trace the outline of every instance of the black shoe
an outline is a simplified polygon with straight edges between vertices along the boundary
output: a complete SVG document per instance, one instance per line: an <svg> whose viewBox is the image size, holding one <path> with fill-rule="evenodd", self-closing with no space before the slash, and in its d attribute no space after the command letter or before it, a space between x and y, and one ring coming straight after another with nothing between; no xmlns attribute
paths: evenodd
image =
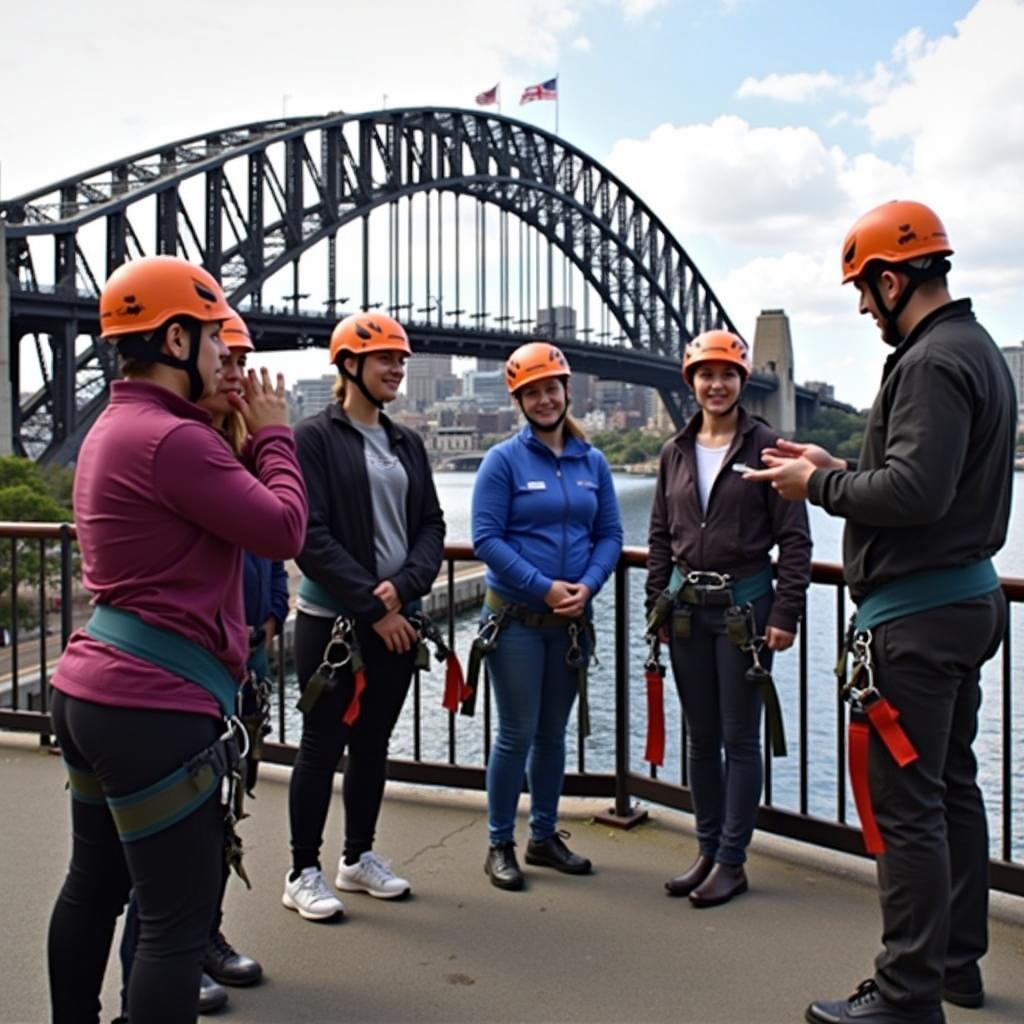
<svg viewBox="0 0 1024 1024"><path fill-rule="evenodd" d="M687 896L705 880L714 866L714 857L700 853L693 864L682 874L674 877L665 882L665 888L669 895L678 897Z"/></svg>
<svg viewBox="0 0 1024 1024"><path fill-rule="evenodd" d="M224 988L205 973L201 975L198 1011L201 1015L212 1013L224 1007L228 1001L228 994Z"/></svg>
<svg viewBox="0 0 1024 1024"><path fill-rule="evenodd" d="M252 958L237 952L225 938L222 932L218 932L210 941L203 962L203 971L220 984L241 987L255 984L262 979L262 966Z"/></svg>
<svg viewBox="0 0 1024 1024"><path fill-rule="evenodd" d="M955 1005L966 1008L981 1008L984 1004L984 990L980 970L976 962L953 971L947 970L944 981L943 992L944 1000Z"/></svg>
<svg viewBox="0 0 1024 1024"><path fill-rule="evenodd" d="M484 867L485 873L489 875L492 883L496 887L508 890L517 890L522 889L524 882L524 877L517 862L514 849L515 845L511 840L490 846L488 852Z"/></svg>
<svg viewBox="0 0 1024 1024"><path fill-rule="evenodd" d="M525 856L526 862L531 865L552 867L561 872L579 875L591 872L591 861L569 850L562 838L569 838L570 834L564 830L555 833L543 840L529 839Z"/></svg>
<svg viewBox="0 0 1024 1024"><path fill-rule="evenodd" d="M703 882L689 893L689 900L694 907L707 908L723 904L748 890L748 883L743 864L733 865L716 862Z"/></svg>
<svg viewBox="0 0 1024 1024"><path fill-rule="evenodd" d="M899 1007L885 999L872 978L859 984L857 991L846 1000L836 1001L817 1001L809 1005L805 1012L805 1020L811 1024L911 1024L946 1024L941 1005L927 1008L916 1007Z"/></svg>

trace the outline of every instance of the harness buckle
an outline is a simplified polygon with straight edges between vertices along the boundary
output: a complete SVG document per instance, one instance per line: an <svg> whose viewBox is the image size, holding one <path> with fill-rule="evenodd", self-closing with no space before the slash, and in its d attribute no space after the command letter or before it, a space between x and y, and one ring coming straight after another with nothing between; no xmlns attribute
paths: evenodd
<svg viewBox="0 0 1024 1024"><path fill-rule="evenodd" d="M585 659L582 647L579 641L581 628L578 622L573 621L568 624L567 631L568 631L569 645L565 657L565 664L571 668L581 668L585 663Z"/></svg>
<svg viewBox="0 0 1024 1024"><path fill-rule="evenodd" d="M687 573L685 579L688 584L709 591L717 591L728 589L731 584L731 577L727 574L710 571L693 570Z"/></svg>
<svg viewBox="0 0 1024 1024"><path fill-rule="evenodd" d="M489 653L496 648L502 624L500 613L496 614L492 613L479 629L474 642L483 655Z"/></svg>

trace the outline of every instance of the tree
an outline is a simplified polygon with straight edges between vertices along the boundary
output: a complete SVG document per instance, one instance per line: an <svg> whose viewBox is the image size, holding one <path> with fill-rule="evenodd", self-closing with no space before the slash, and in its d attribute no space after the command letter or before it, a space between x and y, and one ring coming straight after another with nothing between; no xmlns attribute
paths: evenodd
<svg viewBox="0 0 1024 1024"><path fill-rule="evenodd" d="M32 461L15 456L0 457L0 521L20 523L33 522L59 523L72 521L71 508L52 493L51 488L70 497L70 479L67 471L45 473ZM43 574L48 591L59 586L60 568L60 554L55 544L41 545L38 540L0 541L0 613L1 625L10 625L10 591L13 582L18 588L35 587ZM39 619L36 610L22 589L18 596L18 623L21 628L32 628ZM13 580L12 558L17 555L17 580Z"/></svg>

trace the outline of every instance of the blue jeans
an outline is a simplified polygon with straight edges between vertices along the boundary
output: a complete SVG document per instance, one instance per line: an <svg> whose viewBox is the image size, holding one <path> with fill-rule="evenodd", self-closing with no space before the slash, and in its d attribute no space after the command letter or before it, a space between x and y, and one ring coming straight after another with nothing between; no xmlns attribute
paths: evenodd
<svg viewBox="0 0 1024 1024"><path fill-rule="evenodd" d="M533 840L544 840L556 832L558 803L562 788L565 765L565 735L569 715L578 690L578 671L565 665L569 631L563 626L532 627L513 620L502 630L497 648L486 657L498 718L498 732L487 766L487 783L490 844L513 840L516 809L525 771L531 799L530 835ZM588 645L583 640L584 654L589 655Z"/></svg>

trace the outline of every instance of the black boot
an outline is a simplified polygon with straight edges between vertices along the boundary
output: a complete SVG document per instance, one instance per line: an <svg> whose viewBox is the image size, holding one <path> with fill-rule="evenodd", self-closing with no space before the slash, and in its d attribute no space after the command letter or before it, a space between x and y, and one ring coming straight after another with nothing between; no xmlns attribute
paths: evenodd
<svg viewBox="0 0 1024 1024"><path fill-rule="evenodd" d="M701 853L685 872L666 881L665 888L669 895L678 897L687 896L705 880L714 866L714 860L712 856Z"/></svg>
<svg viewBox="0 0 1024 1024"><path fill-rule="evenodd" d="M559 831L541 841L529 840L525 856L527 864L552 867L561 872L580 875L589 873L592 869L590 860L570 851L563 841L563 837L568 838L570 834L564 831Z"/></svg>
<svg viewBox="0 0 1024 1024"><path fill-rule="evenodd" d="M873 978L861 983L858 988L848 999L837 1001L816 1001L808 1006L805 1012L805 1020L811 1024L945 1024L945 1018L940 1004L932 1007L911 1006L903 1007L889 1002L882 994Z"/></svg>
<svg viewBox="0 0 1024 1024"><path fill-rule="evenodd" d="M735 896L747 891L748 884L743 865L733 865L716 862L705 880L688 895L692 905L699 908L705 908L719 905L727 902Z"/></svg>
<svg viewBox="0 0 1024 1024"><path fill-rule="evenodd" d="M201 1015L212 1013L224 1007L228 1001L228 995L225 989L204 972L201 976L198 1011Z"/></svg>
<svg viewBox="0 0 1024 1024"><path fill-rule="evenodd" d="M262 966L251 957L238 953L225 938L222 932L218 932L210 941L203 963L203 971L217 982L226 985L242 987L255 984L262 979Z"/></svg>
<svg viewBox="0 0 1024 1024"><path fill-rule="evenodd" d="M490 846L484 867L485 873L489 875L492 883L496 887L508 890L518 890L522 888L524 883L524 877L518 865L514 850L515 844L511 840Z"/></svg>

